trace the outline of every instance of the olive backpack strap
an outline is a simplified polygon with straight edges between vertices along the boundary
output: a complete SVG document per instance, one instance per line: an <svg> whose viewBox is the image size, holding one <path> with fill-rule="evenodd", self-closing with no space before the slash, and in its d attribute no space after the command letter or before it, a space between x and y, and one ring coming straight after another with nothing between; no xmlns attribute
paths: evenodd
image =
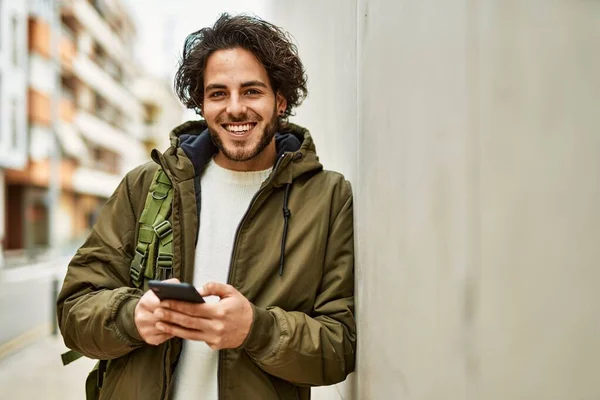
<svg viewBox="0 0 600 400"><path fill-rule="evenodd" d="M167 279L158 276L158 272L165 276L170 277L172 262L172 251L171 247L172 235L171 223L167 219L170 213L173 194L172 184L160 167L155 174L147 195L144 209L140 217L138 228L138 241L136 245L135 252L130 268L130 273L132 285L139 288L143 286L144 278L153 279L158 278ZM158 263L159 271L155 270Z"/></svg>

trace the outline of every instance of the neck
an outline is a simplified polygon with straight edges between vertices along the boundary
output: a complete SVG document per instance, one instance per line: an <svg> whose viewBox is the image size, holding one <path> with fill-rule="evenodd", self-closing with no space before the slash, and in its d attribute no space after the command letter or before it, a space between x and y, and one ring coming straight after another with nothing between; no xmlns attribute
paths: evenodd
<svg viewBox="0 0 600 400"><path fill-rule="evenodd" d="M252 159L243 161L237 161L227 158L220 150L214 158L216 164L223 168L235 171L242 171L246 172L251 171L261 171L273 167L276 157L276 153L275 140L272 140L270 144L260 153Z"/></svg>

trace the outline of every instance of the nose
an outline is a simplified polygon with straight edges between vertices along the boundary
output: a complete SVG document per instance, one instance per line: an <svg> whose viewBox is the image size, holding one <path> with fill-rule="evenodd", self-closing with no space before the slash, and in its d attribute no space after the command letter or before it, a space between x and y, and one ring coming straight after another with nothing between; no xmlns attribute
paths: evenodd
<svg viewBox="0 0 600 400"><path fill-rule="evenodd" d="M227 106L227 111L230 115L237 116L242 115L246 113L246 106L243 102L239 95L235 94L232 94L229 99L229 102Z"/></svg>

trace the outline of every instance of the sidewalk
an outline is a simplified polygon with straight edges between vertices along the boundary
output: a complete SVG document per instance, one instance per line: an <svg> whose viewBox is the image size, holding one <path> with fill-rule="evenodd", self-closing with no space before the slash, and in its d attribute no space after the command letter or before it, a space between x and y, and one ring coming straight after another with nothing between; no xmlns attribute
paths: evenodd
<svg viewBox="0 0 600 400"><path fill-rule="evenodd" d="M66 366L62 366L60 355L67 350L60 336L47 336L22 350L0 360L0 399L29 400L33 399L62 400L81 400L86 398L84 389L86 376L95 364L94 360L82 358Z"/></svg>
<svg viewBox="0 0 600 400"><path fill-rule="evenodd" d="M60 355L67 350L60 336L47 336L22 350L0 360L0 399L23 400L41 399L48 400L80 400L85 399L84 383L88 373L94 366L96 361L85 358L81 358L66 366L62 366ZM340 393L338 388L332 387L313 388L311 397L315 400L340 400L344 398Z"/></svg>

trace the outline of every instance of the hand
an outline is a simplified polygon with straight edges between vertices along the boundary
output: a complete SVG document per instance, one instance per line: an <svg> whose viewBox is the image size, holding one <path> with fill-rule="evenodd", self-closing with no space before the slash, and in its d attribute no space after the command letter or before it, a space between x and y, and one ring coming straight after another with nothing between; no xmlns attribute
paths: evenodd
<svg viewBox="0 0 600 400"><path fill-rule="evenodd" d="M156 309L160 306L160 299L156 296L152 290L148 290L141 298L135 308L134 315L134 320L136 327L142 338L145 342L151 345L158 345L172 338L173 336L156 329L156 324L158 320L154 313ZM166 281L167 282L179 283L178 279L173 278Z"/></svg>
<svg viewBox="0 0 600 400"><path fill-rule="evenodd" d="M230 285L212 282L205 284L200 292L201 296L209 296L214 295L220 297L220 301L215 304L203 303L199 304L170 300L161 302L160 307L155 310L155 317L161 321L156 324L156 328L161 332L188 340L205 341L213 350L236 348L242 345L248 335L253 319L253 310L250 302L238 291Z"/></svg>

